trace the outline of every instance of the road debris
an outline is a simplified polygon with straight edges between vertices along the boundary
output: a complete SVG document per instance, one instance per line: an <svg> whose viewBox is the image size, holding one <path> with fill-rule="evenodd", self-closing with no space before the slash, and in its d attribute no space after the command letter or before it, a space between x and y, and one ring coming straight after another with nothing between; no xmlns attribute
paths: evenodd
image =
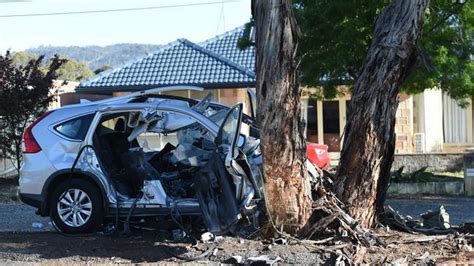
<svg viewBox="0 0 474 266"><path fill-rule="evenodd" d="M43 223L37 222L33 222L32 224L32 228L40 229L44 227Z"/></svg>
<svg viewBox="0 0 474 266"><path fill-rule="evenodd" d="M412 233L416 232L426 234L445 234L454 233L455 231L451 229L451 225L449 223L449 215L442 204L437 211L428 211L424 213L420 214L422 221L414 219L410 216L403 216L396 211L388 205L386 205L384 211L381 215L380 221L383 226L388 227L395 228L401 230L405 232Z"/></svg>
<svg viewBox="0 0 474 266"><path fill-rule="evenodd" d="M423 227L427 228L442 229L448 229L450 228L449 219L449 215L445 209L443 205L441 205L438 211L428 211L420 215L422 217L423 221Z"/></svg>
<svg viewBox="0 0 474 266"><path fill-rule="evenodd" d="M249 265L272 265L276 263L277 262L281 261L281 257L277 256L263 255L261 255L257 257L248 257L244 264Z"/></svg>
<svg viewBox="0 0 474 266"><path fill-rule="evenodd" d="M281 245L285 245L288 244L288 240L284 238L280 237L278 238L273 238L272 240L273 244Z"/></svg>
<svg viewBox="0 0 474 266"><path fill-rule="evenodd" d="M182 240L186 238L186 232L184 230L178 229L174 229L176 230L172 230L173 241L174 240Z"/></svg>
<svg viewBox="0 0 474 266"><path fill-rule="evenodd" d="M201 241L204 243L213 242L215 239L215 235L210 232L206 232L201 235Z"/></svg>
<svg viewBox="0 0 474 266"><path fill-rule="evenodd" d="M231 258L226 262L233 264L241 264L243 261L243 257L239 255L235 255L237 256L231 256Z"/></svg>

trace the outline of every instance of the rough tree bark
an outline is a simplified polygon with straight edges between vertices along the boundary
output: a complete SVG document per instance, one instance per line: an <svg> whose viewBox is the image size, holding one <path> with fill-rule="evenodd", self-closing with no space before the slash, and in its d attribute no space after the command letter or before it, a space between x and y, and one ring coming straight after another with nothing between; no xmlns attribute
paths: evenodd
<svg viewBox="0 0 474 266"><path fill-rule="evenodd" d="M346 211L360 222L362 226L371 227L375 224L377 214L382 211L390 175L390 170L393 160L395 145L395 137L394 132L396 111L398 106L397 97L401 84L405 79L416 60L416 44L421 35L424 20L424 16L429 0L395 0L383 10L376 20L373 39L364 63L360 71L349 107L349 115L344 134L344 142L335 184L335 193L346 206Z"/></svg>
<svg viewBox="0 0 474 266"><path fill-rule="evenodd" d="M311 200L309 184L305 162L305 150L306 146L301 119L301 106L300 102L301 92L298 81L297 64L295 60L298 40L298 28L294 17L292 4L291 0L252 0L252 12L256 27L256 65L258 108L257 120L261 127L260 135L264 164L265 188L270 217L278 227L283 226L287 232L296 232L305 224L311 213Z"/></svg>

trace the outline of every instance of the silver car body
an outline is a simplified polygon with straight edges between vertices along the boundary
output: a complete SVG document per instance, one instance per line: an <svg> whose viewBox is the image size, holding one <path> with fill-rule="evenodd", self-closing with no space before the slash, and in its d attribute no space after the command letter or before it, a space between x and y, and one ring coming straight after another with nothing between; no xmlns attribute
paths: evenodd
<svg viewBox="0 0 474 266"><path fill-rule="evenodd" d="M160 180L151 180L145 181L142 189L143 193L142 197L137 200L119 193L108 176L104 172L95 151L92 147L94 133L104 115L116 113L128 112L140 114L139 119L148 126L155 117L172 114L178 114L182 115L180 119L170 119L169 127L181 127L197 122L201 125L215 138L220 130L219 126L205 115L208 102L199 103L191 107L187 102L179 100L163 98L153 98L152 100L138 103L132 102L140 97L159 95L160 92L176 90L202 90L202 88L185 86L176 86L143 91L122 96L94 102L85 102L60 108L53 111L32 128L32 132L42 150L36 153L25 153L20 172L20 182L19 195L23 201L38 208L40 214L44 216L49 215L48 197L55 183L54 179L60 175L68 175L72 173L80 173L92 179L100 188L103 195L107 200L106 207L111 209L119 206L125 209L136 203L136 209L142 208L148 210L153 208L160 209L174 205L181 207L185 210L189 209L189 214L199 215L199 203L195 200L188 200L173 202L166 194ZM250 209L252 201L259 192L255 185L236 163L233 153L229 152L225 159L225 164L234 182L235 186L240 187L237 191L235 196L240 203L242 209ZM65 122L89 114L95 114L83 141L69 138L55 130L57 126ZM142 215L160 215L160 211L138 212ZM261 159L253 158L251 164L261 164ZM160 132L162 126L157 123L155 127L156 132ZM255 176L259 174L254 171L259 166L251 166ZM142 133L136 126L137 135ZM214 102L215 106L222 106Z"/></svg>

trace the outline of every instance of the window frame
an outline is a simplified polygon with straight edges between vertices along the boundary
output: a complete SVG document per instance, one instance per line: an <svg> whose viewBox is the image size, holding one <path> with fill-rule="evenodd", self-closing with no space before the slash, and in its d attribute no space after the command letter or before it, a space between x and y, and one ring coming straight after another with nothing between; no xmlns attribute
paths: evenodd
<svg viewBox="0 0 474 266"><path fill-rule="evenodd" d="M84 113L71 117L70 117L52 125L50 129L54 133L60 137L69 141L76 142L82 142L86 140L87 136L95 117L96 113L97 112L86 112L88 113ZM61 126L61 125L71 121L80 118L85 117L87 116L91 116L91 118L86 132L82 139L74 138L67 136L58 130L57 127Z"/></svg>

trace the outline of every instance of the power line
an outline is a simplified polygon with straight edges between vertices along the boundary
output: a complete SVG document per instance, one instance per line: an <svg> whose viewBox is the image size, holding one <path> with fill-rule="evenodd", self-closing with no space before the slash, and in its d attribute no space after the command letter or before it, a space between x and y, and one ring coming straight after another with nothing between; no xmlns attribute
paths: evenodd
<svg viewBox="0 0 474 266"><path fill-rule="evenodd" d="M146 7L130 8L117 9L95 10L75 11L65 12L43 13L22 14L0 15L0 18L28 17L43 16L69 15L82 14L103 13L120 12L133 11L146 10L161 9L172 8L183 7L202 6L209 5L222 4L232 2L237 2L234 0L230 0L225 2L218 1L220 2L207 2L199 3L185 4L177 5L155 6Z"/></svg>
<svg viewBox="0 0 474 266"><path fill-rule="evenodd" d="M225 21L225 15L224 4L225 4L224 0L221 1L222 5L220 12L219 18L218 20L218 24L216 30L216 36L218 33L220 28L221 22L222 20L223 22L223 28L224 32L226 30Z"/></svg>

